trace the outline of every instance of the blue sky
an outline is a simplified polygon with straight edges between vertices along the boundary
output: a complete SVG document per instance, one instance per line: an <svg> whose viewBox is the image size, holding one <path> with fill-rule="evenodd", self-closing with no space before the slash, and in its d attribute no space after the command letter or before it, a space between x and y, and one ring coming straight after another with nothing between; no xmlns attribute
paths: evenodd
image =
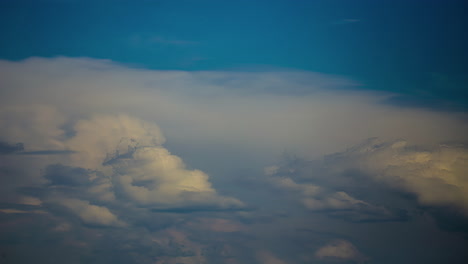
<svg viewBox="0 0 468 264"><path fill-rule="evenodd" d="M0 215L0 263L291 264L364 263L392 264L467 263L468 231L468 67L466 2L462 1L267 0L214 1L150 0L0 0Z"/></svg>
<svg viewBox="0 0 468 264"><path fill-rule="evenodd" d="M0 58L17 60L33 56L61 56L104 58L119 62L135 64L155 69L206 70L260 70L275 68L312 71L349 76L364 83L366 88L401 92L412 96L401 99L402 104L439 105L443 108L466 109L467 94L461 86L466 82L467 40L462 36L467 23L463 10L466 6L464 1L342 1L282 1L92 1L4 1L1 8L3 40L0 47Z"/></svg>

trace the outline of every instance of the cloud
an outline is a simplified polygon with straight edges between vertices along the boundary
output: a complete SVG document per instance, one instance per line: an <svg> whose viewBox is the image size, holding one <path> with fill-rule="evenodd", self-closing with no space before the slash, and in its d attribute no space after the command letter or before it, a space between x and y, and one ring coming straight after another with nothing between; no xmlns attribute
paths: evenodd
<svg viewBox="0 0 468 264"><path fill-rule="evenodd" d="M80 154L71 156L73 165L88 168L97 168L101 167L107 156L117 154L122 151L127 151L129 146L121 141L137 142L140 146L153 146L162 144L165 140L159 128L154 124L147 122L125 115L112 116L98 115L87 119L78 121L74 126L75 136L66 141L66 145Z"/></svg>
<svg viewBox="0 0 468 264"><path fill-rule="evenodd" d="M60 128L64 123L65 119L57 110L54 106L48 105L32 105L26 106L16 105L10 106L6 105L0 109L0 125L3 127L2 132L0 137L7 142L20 142L25 146L28 151L57 150L63 150L63 144L60 139L64 136L63 132Z"/></svg>
<svg viewBox="0 0 468 264"><path fill-rule="evenodd" d="M45 170L44 177L50 181L50 185L57 186L82 186L91 184L90 175L90 171L82 168L72 167L66 166L59 164L52 164L54 165L47 166Z"/></svg>
<svg viewBox="0 0 468 264"><path fill-rule="evenodd" d="M74 154L75 152L76 151L68 150L39 150L37 151L26 151L18 153L20 155L65 155Z"/></svg>
<svg viewBox="0 0 468 264"><path fill-rule="evenodd" d="M246 227L240 223L236 221L226 219L218 218L200 218L188 223L188 225L195 228L196 229L208 230L218 232L228 232L226 233L243 231L247 228Z"/></svg>
<svg viewBox="0 0 468 264"><path fill-rule="evenodd" d="M286 264L286 262L282 260L277 257L272 253L268 251L261 251L257 252L257 259L263 264Z"/></svg>
<svg viewBox="0 0 468 264"><path fill-rule="evenodd" d="M344 261L350 260L354 262L361 263L365 262L367 259L367 257L358 251L358 249L350 242L345 240L337 239L318 249L315 253L315 257L322 259L336 259Z"/></svg>
<svg viewBox="0 0 468 264"><path fill-rule="evenodd" d="M10 144L9 143L0 141L0 155L3 154L8 154L20 152L24 150L24 146L22 143Z"/></svg>
<svg viewBox="0 0 468 264"><path fill-rule="evenodd" d="M112 167L112 182L117 194L139 205L156 208L182 208L186 206L201 205L228 207L232 206L241 207L242 203L236 199L219 196L208 181L208 175L198 170L187 170L182 160L160 145L165 141L157 126L128 116L111 117L107 116L98 116L91 119L79 121L75 126L76 135L65 143L80 154L72 156L72 165L94 169L102 167Z"/></svg>
<svg viewBox="0 0 468 264"><path fill-rule="evenodd" d="M93 225L114 226L125 226L126 224L118 219L119 218L108 209L108 208L91 204L87 201L84 201L76 199L67 199L63 200L60 200L60 204L69 209L73 212L80 217L80 218L84 223Z"/></svg>
<svg viewBox="0 0 468 264"><path fill-rule="evenodd" d="M237 199L218 195L215 189L211 186L208 175L199 170L187 170L182 160L171 153L161 145L164 139L159 129L156 125L127 116L97 116L90 119L77 121L74 127L75 131L73 136L64 140L63 145L75 151L73 155L60 157L59 163L46 166L44 176L49 182L46 189L52 188L45 197L48 203L57 203L65 206L73 211L86 223L94 224L120 226L124 225L106 208L90 204L90 200L101 203L117 203L121 201L134 206L155 209L180 209L197 207L197 210L230 209L234 208L239 209L245 205Z"/></svg>
<svg viewBox="0 0 468 264"><path fill-rule="evenodd" d="M128 224L118 218L132 207L145 207L149 209L180 210L196 208L196 211L211 210L240 209L244 207L243 203L235 198L219 195L209 181L208 175L199 170L187 169L181 158L172 154L162 146L165 140L158 126L127 115L95 115L87 119L67 120L62 114L60 122L51 121L50 116L59 112L52 107L32 106L20 108L9 108L7 114L15 118L5 119L12 132L21 127L32 128L21 133L4 134L7 139L21 138L29 144L38 148L54 146L62 149L48 151L22 152L24 158L17 156L15 161L7 166L20 166L21 162L28 162L25 158L38 156L32 169L38 170L31 174L25 174L25 182L36 177L40 195L31 199L38 199L40 204L44 200L48 206L59 205L66 208L81 219L83 223L92 225L122 227ZM40 129L33 128L35 120L46 120ZM68 137L64 127L65 122L72 128L72 132ZM21 113L35 113L32 117L22 118ZM5 150L19 149L5 143ZM23 194L19 194L18 201L26 199ZM69 155L50 155L50 153L66 153ZM8 192L15 192L10 183ZM113 213L107 206L113 207ZM37 152L41 155L32 155ZM127 205L122 207L119 203Z"/></svg>
<svg viewBox="0 0 468 264"><path fill-rule="evenodd" d="M385 99L392 98L393 94L357 90L358 84L354 81L338 76L304 72L197 72L163 71L131 68L108 61L85 58L32 58L17 62L2 61L0 65L2 76L2 87L8 87L0 91L3 108L23 108L23 112L13 111L0 120L32 120L19 127L4 124L8 128L2 135L5 142L22 142L30 151L41 150L63 150L56 140L66 135L66 130L47 130L48 126L66 128L70 126L64 119L63 115L75 118L99 115L130 115L163 126L166 135L170 135L172 142L202 149L225 145L234 146L256 157L269 153L276 154L286 149L295 153L320 156L329 153L339 151L342 147L369 137L378 136L384 139L404 138L416 144L430 144L446 140L464 140L468 125L460 121L466 116L461 113L445 114L422 109L405 109L382 103ZM24 105L41 105L42 109L30 114ZM27 138L36 143L42 142L42 146L36 146L30 142L19 141L18 138ZM24 127L27 123L34 127ZM44 135L45 130L52 135Z"/></svg>
<svg viewBox="0 0 468 264"><path fill-rule="evenodd" d="M112 166L116 172L115 176L115 180L123 195L141 205L164 209L165 208L182 207L201 204L219 206L222 208L238 207L242 207L242 203L236 199L218 196L208 180L208 176L204 173L198 170L187 170L179 157L170 154L166 149L159 147L141 147L129 154L130 158L119 158L112 160Z"/></svg>
<svg viewBox="0 0 468 264"><path fill-rule="evenodd" d="M323 241L343 237L367 250L379 246L378 253L370 255L382 264L389 249L377 242L393 237L403 226L412 240L401 242L408 248L430 248L429 241L440 241L440 251L425 251L430 256L453 256L452 252L464 252L453 245L464 245L455 234L442 234L425 213L440 207L466 212L465 189L465 148L451 143L466 142L468 127L464 112L439 112L426 109L404 108L383 102L396 95L362 90L357 82L343 77L317 73L288 71L242 72L213 71L199 72L163 71L131 67L106 60L58 57L54 58L31 58L21 61L0 61L0 140L3 153L0 158L0 227L2 236L30 254L22 256L9 249L5 253L16 262L56 259L66 263L83 262L94 263L297 263L328 260L332 253L321 253L323 258L315 259L314 251L324 245ZM274 164L279 154L285 150L303 158L285 160L267 169L264 176L259 170L269 164ZM345 148L372 136L380 136L382 143L368 142L344 152ZM328 245L336 250L351 247L342 242ZM369 229L373 230L369 239L359 239ZM322 230L313 235L297 230ZM398 142L394 138L405 138L411 145ZM452 142L440 147L439 142Z"/></svg>
<svg viewBox="0 0 468 264"><path fill-rule="evenodd" d="M463 145L445 144L428 148L423 148L409 145L405 140L390 141L386 142L374 138L340 153L327 157L327 162L333 164L337 170L357 170L363 172L371 179L382 182L397 189L416 195L418 202L423 205L432 206L453 207L463 211L468 217L468 182L466 178L467 172L466 165L468 161L468 151Z"/></svg>
<svg viewBox="0 0 468 264"><path fill-rule="evenodd" d="M344 151L325 156L321 159L311 160L285 157L281 164L264 169L268 180L280 189L288 192L291 197L309 210L327 213L328 216L355 222L396 221L408 220L409 216L417 214L422 210L431 214L444 229L462 231L467 230L461 226L468 220L466 164L468 164L468 154L466 146L462 144L449 143L430 146L411 145L405 140L382 141L377 138L371 138Z"/></svg>
<svg viewBox="0 0 468 264"><path fill-rule="evenodd" d="M326 212L331 216L339 217L346 220L359 222L364 221L386 221L403 220L398 215L382 206L376 206L365 201L354 198L344 191L335 191L327 187L309 183L298 183L288 176L281 173L280 167L272 166L265 169L270 181L280 188L288 191L297 195L299 200L305 208L311 211ZM287 168L290 172L302 168L298 167L293 168ZM315 173L309 171L307 173Z"/></svg>

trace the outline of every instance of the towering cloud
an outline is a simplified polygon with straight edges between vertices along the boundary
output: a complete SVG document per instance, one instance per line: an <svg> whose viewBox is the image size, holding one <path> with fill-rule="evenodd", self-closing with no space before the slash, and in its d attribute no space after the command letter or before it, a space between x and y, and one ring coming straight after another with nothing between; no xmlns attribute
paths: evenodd
<svg viewBox="0 0 468 264"><path fill-rule="evenodd" d="M117 226L126 225L118 218L118 204L123 203L138 207L147 207L153 209L195 208L199 210L238 209L243 207L243 203L234 198L220 196L211 185L208 175L201 171L187 169L180 158L172 154L160 144L165 141L157 125L125 115L112 116L102 115L93 116L89 119L78 120L73 126L73 135L67 137L62 127L63 121L56 122L51 119L58 111L50 107L35 106L8 110L6 114L15 118L5 119L9 128L3 138L26 143L26 149L30 146L42 147L45 151L51 148L73 151L66 155L44 155L35 162L36 173L24 176L28 179L39 177L38 182L44 182L42 194L38 197L49 204L61 205L76 215L86 224ZM26 118L19 118L23 112L35 114ZM33 124L39 120L44 120L39 129ZM42 175L37 175L40 170L46 172ZM105 206L114 207L114 212ZM17 162L28 162L20 158Z"/></svg>

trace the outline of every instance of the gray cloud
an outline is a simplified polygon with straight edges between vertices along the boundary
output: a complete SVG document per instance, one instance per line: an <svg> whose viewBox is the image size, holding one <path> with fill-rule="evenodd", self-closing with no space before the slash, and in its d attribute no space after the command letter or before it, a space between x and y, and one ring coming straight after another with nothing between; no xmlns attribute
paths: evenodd
<svg viewBox="0 0 468 264"><path fill-rule="evenodd" d="M73 154L76 152L72 150L39 150L37 151L26 151L18 153L18 154L23 155L66 155Z"/></svg>
<svg viewBox="0 0 468 264"><path fill-rule="evenodd" d="M10 144L9 143L0 141L0 154L8 154L20 152L24 150L24 146L22 143Z"/></svg>
<svg viewBox="0 0 468 264"><path fill-rule="evenodd" d="M307 210L318 212L324 212L333 217L336 217L350 221L360 222L375 221L395 221L404 220L405 218L390 210L382 206L374 205L370 203L353 197L344 191L337 191L330 188L334 186L327 186L303 182L299 184L287 175L281 174L279 167L274 166L266 168L267 175L271 177L270 180L272 183L280 188L296 194L299 201ZM298 167L290 167L287 169L291 172L302 168ZM308 171L307 173L314 174L314 171ZM327 177L327 173L320 176Z"/></svg>

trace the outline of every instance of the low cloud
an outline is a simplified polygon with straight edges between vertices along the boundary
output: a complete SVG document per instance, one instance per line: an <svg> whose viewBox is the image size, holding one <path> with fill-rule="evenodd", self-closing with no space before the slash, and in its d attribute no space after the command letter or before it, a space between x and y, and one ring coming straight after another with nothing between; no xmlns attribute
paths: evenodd
<svg viewBox="0 0 468 264"><path fill-rule="evenodd" d="M74 213L79 216L82 221L87 224L95 225L112 226L125 226L125 223L119 220L117 216L111 212L108 208L102 206L92 205L88 201L84 201L76 199L68 199L64 200L60 200L58 203L69 209Z"/></svg>
<svg viewBox="0 0 468 264"><path fill-rule="evenodd" d="M5 154L10 154L20 152L24 150L24 145L21 143L12 144L5 142L1 142L0 140L0 155Z"/></svg>
<svg viewBox="0 0 468 264"><path fill-rule="evenodd" d="M361 253L359 251L353 244L345 240L337 239L318 249L315 253L315 257L322 259L338 260L345 261L352 261L356 263L364 263L367 259L367 257Z"/></svg>
<svg viewBox="0 0 468 264"><path fill-rule="evenodd" d="M371 139L347 150L327 157L326 162L334 165L336 170L353 170L360 171L373 180L381 182L392 187L415 195L420 205L431 206L451 207L464 212L468 217L468 182L466 178L468 171L466 165L468 161L468 151L465 146L454 144L443 144L429 148L424 148L410 145L405 140L400 140L387 142L376 139Z"/></svg>
<svg viewBox="0 0 468 264"><path fill-rule="evenodd" d="M268 251L261 251L257 252L257 258L261 264L286 264L286 262L282 260L277 257L272 253Z"/></svg>
<svg viewBox="0 0 468 264"><path fill-rule="evenodd" d="M31 58L21 61L0 61L0 207L0 231L5 243L13 243L29 254L18 254L16 250L0 249L12 262L29 263L40 259L44 262L91 263L294 263L335 260L361 262L367 259L348 240L353 242L379 263L385 263L384 254L368 252L376 242L391 238L402 225L413 240L403 241L408 250L417 247L430 248L436 240L441 251L427 251L428 256L449 257L464 251L452 246L465 245L453 233L442 236L429 217L434 215L440 222L453 223L432 210L443 208L467 218L466 155L467 115L462 112L439 112L426 109L405 108L382 102L399 95L361 90L358 82L342 77L317 73L284 71L256 72L199 72L163 71L129 67L106 60L58 57L54 58ZM285 159L261 174L261 168L274 163L283 150L303 158ZM344 151L346 147L378 135L381 141L370 140ZM370 239L359 239L369 228L373 230ZM325 244L336 237L347 238ZM404 137L409 143L393 140ZM387 251L383 244L379 252Z"/></svg>
<svg viewBox="0 0 468 264"><path fill-rule="evenodd" d="M329 187L308 183L298 183L288 176L281 173L280 167L273 166L265 169L270 181L279 188L289 191L291 195L296 194L298 199L307 210L319 212L325 212L331 216L335 216L346 220L359 222L364 221L386 221L403 220L398 215L382 206L377 206L362 200L357 199L351 196L347 193L343 191L335 191ZM290 172L301 168L292 168L286 169Z"/></svg>
<svg viewBox="0 0 468 264"><path fill-rule="evenodd" d="M281 189L287 191L308 210L326 212L329 216L351 221L363 222L374 221L400 221L408 219L408 214L416 214L422 207L430 210L437 219L449 221L464 222L468 219L468 185L467 176L468 152L466 146L462 144L449 143L432 146L424 146L412 145L404 140L384 141L377 138L371 138L363 142L351 147L344 151L325 156L321 159L307 160L296 158L284 158L281 164L265 168L265 173L269 181ZM453 213L445 212L439 210L447 210ZM453 215L448 218L442 216Z"/></svg>
<svg viewBox="0 0 468 264"><path fill-rule="evenodd" d="M53 139L45 139L64 149L56 152L70 152L70 155L49 155L38 160L37 168L43 171L41 178L44 183L37 198L52 204L63 206L80 218L85 224L122 227L126 225L118 216L126 211L117 203L122 203L136 207L145 207L151 209L172 209L197 208L197 210L230 209L240 209L244 207L243 203L235 198L219 195L209 181L208 175L199 170L187 169L182 160L163 147L164 138L157 125L125 115L112 116L99 115L76 121L73 127L73 136ZM48 130L57 132L53 133L43 128L41 139L46 135L61 135L66 134L61 127L49 125ZM10 119L8 124L14 128L27 123L29 119ZM38 119L43 119L42 114L48 116L50 112L58 112L49 108L47 112L41 112L42 107L37 111L32 110L36 106L32 106L30 112L35 112ZM41 142L34 142L32 138L23 138L32 145L40 146ZM10 108L9 115L18 116ZM114 208L116 212L112 212L105 204Z"/></svg>

